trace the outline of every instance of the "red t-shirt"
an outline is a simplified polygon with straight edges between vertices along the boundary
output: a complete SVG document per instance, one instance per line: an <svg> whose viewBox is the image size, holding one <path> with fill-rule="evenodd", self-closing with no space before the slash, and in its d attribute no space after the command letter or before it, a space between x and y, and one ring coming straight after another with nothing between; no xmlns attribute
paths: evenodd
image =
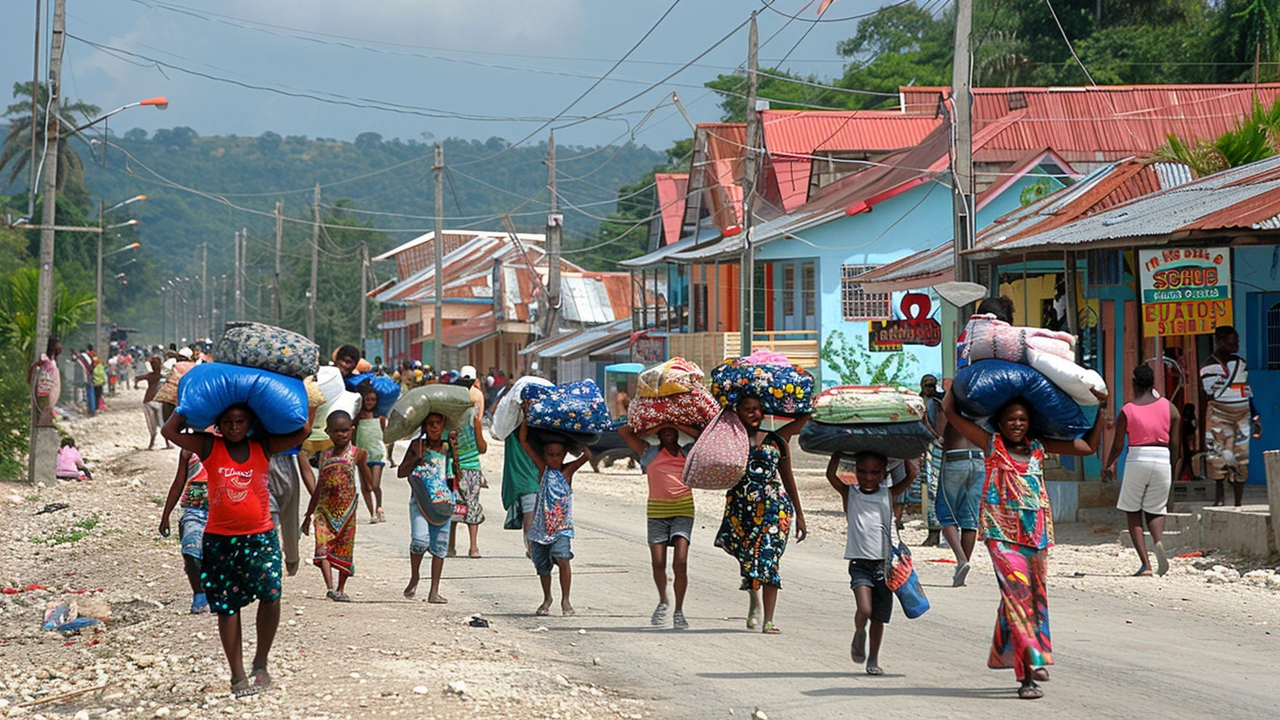
<svg viewBox="0 0 1280 720"><path fill-rule="evenodd" d="M218 535L247 535L270 531L274 526L271 515L268 483L269 475L269 460L261 443L251 439L248 441L249 457L246 463L237 463L230 457L223 437L214 437L212 451L203 463L207 475L209 511L205 532Z"/></svg>

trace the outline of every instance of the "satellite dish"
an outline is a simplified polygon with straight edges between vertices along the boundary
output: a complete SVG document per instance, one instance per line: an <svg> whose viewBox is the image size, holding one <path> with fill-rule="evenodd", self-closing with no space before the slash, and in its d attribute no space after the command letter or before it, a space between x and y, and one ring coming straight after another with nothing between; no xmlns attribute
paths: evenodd
<svg viewBox="0 0 1280 720"><path fill-rule="evenodd" d="M989 292L985 286L970 282L950 281L936 285L932 288L941 298L957 308L965 306L987 297Z"/></svg>

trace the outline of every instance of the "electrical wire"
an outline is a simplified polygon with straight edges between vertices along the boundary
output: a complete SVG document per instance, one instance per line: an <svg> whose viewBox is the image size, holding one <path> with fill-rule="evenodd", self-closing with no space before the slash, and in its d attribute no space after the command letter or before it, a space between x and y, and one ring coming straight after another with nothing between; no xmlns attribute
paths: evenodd
<svg viewBox="0 0 1280 720"><path fill-rule="evenodd" d="M911 3L916 0L904 0L881 7L869 12L836 18L828 18L820 16L812 20L801 18L798 13L794 14L786 13L773 7L776 0L761 0L762 5L767 9L777 14L791 19L813 24L846 22L852 20L862 19L876 15L884 10L897 7Z"/></svg>
<svg viewBox="0 0 1280 720"><path fill-rule="evenodd" d="M1051 0L1044 0L1071 54L1084 73L1090 84L1096 87L1097 84L1077 54L1059 19L1055 9L1052 4Z"/></svg>

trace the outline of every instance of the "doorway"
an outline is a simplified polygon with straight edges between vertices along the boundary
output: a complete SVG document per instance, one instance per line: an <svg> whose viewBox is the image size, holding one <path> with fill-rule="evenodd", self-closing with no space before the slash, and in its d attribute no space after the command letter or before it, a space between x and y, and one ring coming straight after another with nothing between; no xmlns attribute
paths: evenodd
<svg viewBox="0 0 1280 720"><path fill-rule="evenodd" d="M1275 438L1280 437L1280 292L1254 292L1247 295L1247 324L1240 335L1247 340L1246 359L1249 371L1249 383L1253 393L1255 407L1260 416L1263 428L1263 437L1250 443L1250 471L1248 485L1266 485L1266 475L1262 452L1276 447Z"/></svg>

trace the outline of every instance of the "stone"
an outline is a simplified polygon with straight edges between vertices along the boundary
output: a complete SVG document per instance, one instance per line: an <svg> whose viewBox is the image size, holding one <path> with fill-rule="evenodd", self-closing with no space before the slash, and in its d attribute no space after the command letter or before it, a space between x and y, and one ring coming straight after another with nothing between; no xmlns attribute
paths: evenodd
<svg viewBox="0 0 1280 720"><path fill-rule="evenodd" d="M467 683L463 680L457 680L449 683L448 686L448 691L460 697L466 696L468 692L468 688Z"/></svg>
<svg viewBox="0 0 1280 720"><path fill-rule="evenodd" d="M429 688L425 686L420 685L414 687L412 691L416 694L424 695L430 692Z"/></svg>

